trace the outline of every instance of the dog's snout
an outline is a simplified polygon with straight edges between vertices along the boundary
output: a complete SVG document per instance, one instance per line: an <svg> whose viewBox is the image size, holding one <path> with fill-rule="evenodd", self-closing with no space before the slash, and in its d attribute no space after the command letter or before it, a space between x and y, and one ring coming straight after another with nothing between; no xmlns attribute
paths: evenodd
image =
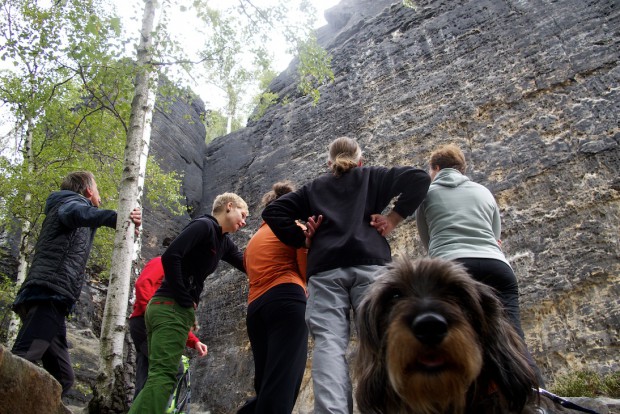
<svg viewBox="0 0 620 414"><path fill-rule="evenodd" d="M421 342L426 345L436 345L440 343L448 333L448 324L446 320L442 315L435 313L425 313L417 316L413 321L412 326L415 337Z"/></svg>

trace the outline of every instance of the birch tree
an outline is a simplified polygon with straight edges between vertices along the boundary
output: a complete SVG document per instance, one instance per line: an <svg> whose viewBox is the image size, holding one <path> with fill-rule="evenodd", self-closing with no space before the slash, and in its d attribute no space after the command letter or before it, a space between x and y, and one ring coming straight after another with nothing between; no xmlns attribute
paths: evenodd
<svg viewBox="0 0 620 414"><path fill-rule="evenodd" d="M106 302L102 324L100 355L100 369L93 398L89 406L91 410L99 413L122 412L128 409L124 363L123 359L125 328L129 298L131 269L136 249L134 241L135 228L128 215L139 202L142 192L149 148L151 124L157 86L158 74L153 64L153 51L155 47L153 33L157 23L159 3L155 0L146 0L143 17L137 63L138 70L135 80L135 91L131 106L131 110L120 189L117 226Z"/></svg>
<svg viewBox="0 0 620 414"><path fill-rule="evenodd" d="M239 9L247 19L243 22L232 24L231 17L224 19L219 11L210 8L207 2L194 1L190 7L206 26L204 45L196 58L188 57L187 51L171 38L166 30L170 23L169 16L164 15L162 25L157 28L157 19L161 5L155 0L145 0L145 4L137 60L137 74L135 82L135 94L131 106L130 125L127 137L118 211L120 220L117 225L112 264L102 327L100 357L100 369L94 396L89 405L90 411L101 413L125 411L128 397L126 392L125 369L123 360L125 325L130 287L131 266L135 251L132 225L128 218L131 210L139 203L144 173L143 161L148 153L150 134L150 125L156 92L158 71L170 68L193 75L198 64L209 62L219 69L230 95L228 110L232 120L237 108L238 92L230 81L232 70L231 62L242 50L237 37L238 31L266 39L276 20L285 18L287 9L284 5L291 2L282 2L271 8L258 8L250 0L239 0ZM266 53L260 42L251 42L252 47L244 50L260 60ZM244 73L243 82L248 71L238 70L233 77ZM157 45L154 39L166 39ZM165 9L179 3L170 2ZM301 4L307 4L307 0L301 0ZM290 28L286 33L292 37Z"/></svg>
<svg viewBox="0 0 620 414"><path fill-rule="evenodd" d="M66 44L63 39L78 39L87 23L92 10L92 4L88 2L70 3L54 6L36 1L12 0L1 0L0 5L0 57L5 64L5 68L0 76L0 100L8 105L16 121L14 133L23 139L14 147L21 154L23 178L29 181L38 174L40 169L34 150L33 136L37 121L43 115L48 104L59 94L74 75L67 67ZM21 234L18 271L16 284L20 286L27 274L29 258L32 247L32 215L24 214L21 223ZM12 344L20 323L14 314L9 326L8 343ZM33 194L27 191L22 194L25 213L29 213ZM94 36L90 39L82 37L82 45L100 41ZM88 50L96 50L89 46Z"/></svg>

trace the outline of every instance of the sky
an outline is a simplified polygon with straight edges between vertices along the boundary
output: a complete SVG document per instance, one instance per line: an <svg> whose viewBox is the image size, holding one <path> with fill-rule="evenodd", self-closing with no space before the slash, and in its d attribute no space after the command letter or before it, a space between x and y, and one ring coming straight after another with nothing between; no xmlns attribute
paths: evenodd
<svg viewBox="0 0 620 414"><path fill-rule="evenodd" d="M143 0L112 0L120 15L125 19L124 26L136 31L138 26L135 22L141 20L143 8ZM208 109L224 107L225 102L224 93L216 88L205 84L195 83L189 85L202 99L205 103ZM196 35L197 30L191 26L187 15L178 12L176 17L172 17L172 26L174 30L178 30L177 36L184 38L188 45L199 44L200 40ZM283 39L274 39L272 48L273 58L273 69L279 73L285 70L294 57L286 52L286 44ZM315 28L321 27L327 24L324 18L324 11L338 4L340 0L309 0L317 11ZM271 4L276 0L254 0L254 4L258 6ZM209 3L215 5L215 7L229 3L229 0L216 0ZM129 33L132 37L136 37L136 33ZM256 94L260 91L256 90L250 93Z"/></svg>
<svg viewBox="0 0 620 414"><path fill-rule="evenodd" d="M129 33L133 38L137 38L137 32L140 25L144 4L144 0L111 0L124 20L123 26L136 31L136 33ZM189 85L204 101L207 109L222 109L225 103L224 95L221 90L202 84ZM273 48L274 59L273 69L279 73L285 70L294 56L287 53L285 42L275 40ZM0 153L4 153L7 149L4 140L13 126L13 119L4 107L0 107L0 142L2 146ZM324 18L324 11L338 4L341 0L309 0L317 10L315 29L327 24ZM254 4L259 6L271 3L276 0L253 0ZM198 41L191 36L191 28L185 32L190 34L186 36L188 44ZM209 4L229 4L230 0L213 0ZM181 28L189 28L186 21L182 20L175 26ZM254 96L259 92L257 88L248 94ZM252 108L245 108L249 112Z"/></svg>

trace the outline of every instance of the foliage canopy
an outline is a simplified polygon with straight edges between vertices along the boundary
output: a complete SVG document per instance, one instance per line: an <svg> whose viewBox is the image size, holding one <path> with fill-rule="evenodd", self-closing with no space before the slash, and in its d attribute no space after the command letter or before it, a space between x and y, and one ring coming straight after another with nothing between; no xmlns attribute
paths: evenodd
<svg viewBox="0 0 620 414"><path fill-rule="evenodd" d="M10 134L3 138L5 150L0 156L0 198L7 207L0 212L0 222L14 227L25 221L30 222L31 240L35 240L40 228L45 201L50 192L58 190L62 178L71 171L88 170L94 172L106 208L115 209L130 107L135 64L129 59L117 59L119 19L105 11L105 3L76 0L50 4L25 0L1 0L0 5L0 57L9 64L0 73L0 100L16 122ZM179 212L179 177L174 174L165 174L155 162L149 162L151 185L155 190L150 194L155 203L163 203L174 212ZM96 239L91 264L100 269L108 269L113 232L102 230Z"/></svg>

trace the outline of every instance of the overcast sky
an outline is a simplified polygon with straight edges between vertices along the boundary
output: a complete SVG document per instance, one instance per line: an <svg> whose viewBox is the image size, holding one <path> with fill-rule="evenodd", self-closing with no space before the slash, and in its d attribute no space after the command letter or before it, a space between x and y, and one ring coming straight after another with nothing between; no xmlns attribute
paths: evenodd
<svg viewBox="0 0 620 414"><path fill-rule="evenodd" d="M112 0L116 6L119 13L125 20L123 24L127 30L137 30L138 24L141 20L144 4L144 0ZM190 86L194 91L200 95L205 102L208 108L224 106L223 92L203 84L195 84ZM197 30L192 28L189 19L183 13L179 12L173 19L180 21L180 24L173 24L175 31L179 30L177 35L186 39L188 44L198 46L201 42L200 38L196 36ZM286 51L287 47L283 39L279 41L275 39L272 49L274 59L273 63L273 67L276 72L282 72L287 68L293 57ZM338 4L340 0L309 0L317 10L316 22L317 21L315 28L319 28L327 24L324 18L324 11ZM276 0L254 0L254 4L258 6L272 3ZM209 4L219 5L228 3L228 0L217 0ZM137 33L130 33L130 37L136 37Z"/></svg>

